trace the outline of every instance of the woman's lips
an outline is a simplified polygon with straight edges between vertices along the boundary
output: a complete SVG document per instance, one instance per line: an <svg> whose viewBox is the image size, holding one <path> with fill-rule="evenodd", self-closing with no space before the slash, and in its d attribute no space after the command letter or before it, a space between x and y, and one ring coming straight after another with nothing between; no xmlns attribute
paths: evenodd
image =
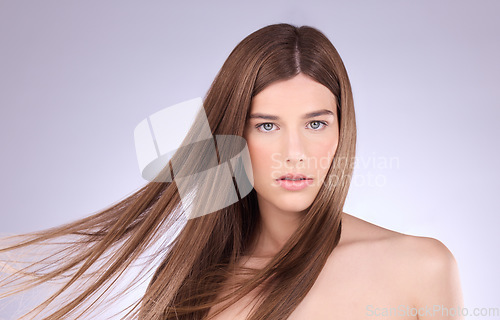
<svg viewBox="0 0 500 320"><path fill-rule="evenodd" d="M289 191L296 191L301 190L312 184L313 180L312 178L305 178L305 175L302 180L292 181L294 180L277 179L278 184L285 189Z"/></svg>
<svg viewBox="0 0 500 320"><path fill-rule="evenodd" d="M307 178L305 175L301 174L287 173L278 178L278 180L285 179L285 178L290 179L295 179L293 180L302 179L309 179L311 178Z"/></svg>

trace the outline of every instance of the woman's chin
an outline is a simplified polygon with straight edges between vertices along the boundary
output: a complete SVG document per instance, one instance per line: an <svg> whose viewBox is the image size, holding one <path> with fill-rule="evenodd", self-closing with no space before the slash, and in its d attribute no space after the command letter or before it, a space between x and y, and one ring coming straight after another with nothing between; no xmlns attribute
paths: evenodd
<svg viewBox="0 0 500 320"><path fill-rule="evenodd" d="M300 212L308 209L313 202L316 195L310 192L306 192L306 190L300 191L289 191L284 189L266 188L263 190L257 187L256 191L259 199L259 201L264 201L268 203L282 211L289 212Z"/></svg>
<svg viewBox="0 0 500 320"><path fill-rule="evenodd" d="M306 211L310 206L312 203L312 201L300 201L296 200L298 201L289 201L277 203L275 203L275 206L282 211L287 212L296 212L294 213Z"/></svg>

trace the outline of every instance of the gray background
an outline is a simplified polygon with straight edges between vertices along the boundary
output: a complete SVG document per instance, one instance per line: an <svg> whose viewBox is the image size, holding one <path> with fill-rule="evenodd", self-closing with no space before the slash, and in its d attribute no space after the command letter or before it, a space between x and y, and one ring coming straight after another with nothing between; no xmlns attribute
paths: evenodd
<svg viewBox="0 0 500 320"><path fill-rule="evenodd" d="M21 233L50 227L94 213L126 197L146 183L140 176L133 141L133 129L147 116L172 104L205 95L212 80L234 46L248 34L266 25L281 22L317 27L328 36L341 54L352 82L358 128L358 162L345 211L368 221L400 232L440 239L453 253L459 264L466 307L499 307L500 261L498 256L499 228L498 179L499 95L500 1L383 1L288 1L235 3L231 1L192 2L142 1L0 1L0 101L1 197L2 201L0 233ZM384 169L382 161L393 159L392 165Z"/></svg>

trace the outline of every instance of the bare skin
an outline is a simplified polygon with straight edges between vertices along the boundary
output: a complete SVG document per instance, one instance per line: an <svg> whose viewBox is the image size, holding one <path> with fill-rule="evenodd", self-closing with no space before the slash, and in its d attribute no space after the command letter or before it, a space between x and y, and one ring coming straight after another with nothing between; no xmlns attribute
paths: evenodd
<svg viewBox="0 0 500 320"><path fill-rule="evenodd" d="M333 251L314 285L288 319L294 320L307 319L417 319L417 311L421 309L418 319L447 319L441 314L442 309L432 312L434 307L451 307L463 306L456 262L450 251L440 241L430 238L410 236L383 228L344 213L340 243ZM278 252L301 223L300 217L305 214L316 196L325 178L339 142L339 131L336 98L330 90L306 75L299 74L293 78L271 84L252 99L251 111L244 133L252 162L252 169L259 207L261 228L248 258L239 262L245 266L259 268ZM313 179L314 183L299 191L290 191L276 185L276 180L286 173L299 173ZM252 292L216 317L217 320L245 319L252 306L250 302L255 293ZM462 319L455 316L448 319Z"/></svg>
<svg viewBox="0 0 500 320"><path fill-rule="evenodd" d="M457 265L451 252L439 241L433 238L410 236L380 227L343 212L343 225L341 238L338 246L334 249L327 262L312 288L290 316L289 320L312 319L318 320L336 319L464 319L458 316L447 316L444 307L449 309L463 306L463 302ZM249 303L253 296L252 292L214 318L220 320L232 320L245 319L253 305ZM244 265L255 267L262 266L269 258L256 256L245 261ZM211 308L210 315L218 307Z"/></svg>

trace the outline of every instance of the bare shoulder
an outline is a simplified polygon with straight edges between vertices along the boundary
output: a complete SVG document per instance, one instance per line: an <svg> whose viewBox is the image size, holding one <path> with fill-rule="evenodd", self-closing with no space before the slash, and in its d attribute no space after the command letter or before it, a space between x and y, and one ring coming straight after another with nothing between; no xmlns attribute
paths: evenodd
<svg viewBox="0 0 500 320"><path fill-rule="evenodd" d="M377 254L383 254L388 257L397 258L421 265L426 265L429 267L437 267L455 262L455 258L449 249L440 241L434 238L410 235L391 230L374 224L343 212L341 243L338 244L345 246L356 246L361 249L372 250L377 250Z"/></svg>
<svg viewBox="0 0 500 320"><path fill-rule="evenodd" d="M434 238L408 235L381 227L343 212L341 240L338 247L343 255L356 259L365 257L369 257L370 261L377 261L370 267L382 270L379 274L384 274L393 279L397 279L398 283L407 288L407 295L414 305L462 303L461 291L457 263L453 254L442 242Z"/></svg>
<svg viewBox="0 0 500 320"><path fill-rule="evenodd" d="M389 259L402 265L410 264L421 270L429 271L449 268L456 264L455 258L449 249L440 241L434 238L410 235L387 229L343 212L342 227L342 233L339 247L343 247L355 250L371 252L383 260Z"/></svg>

